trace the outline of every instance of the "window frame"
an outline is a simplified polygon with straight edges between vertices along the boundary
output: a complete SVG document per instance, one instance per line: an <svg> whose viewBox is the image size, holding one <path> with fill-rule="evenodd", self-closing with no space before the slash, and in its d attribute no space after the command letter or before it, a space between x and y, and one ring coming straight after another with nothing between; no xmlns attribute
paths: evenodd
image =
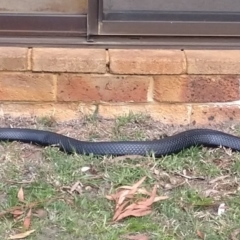
<svg viewBox="0 0 240 240"><path fill-rule="evenodd" d="M0 20L1 24L0 29L0 37L53 37L75 37L86 36L87 32L87 15L67 14L35 14L5 13L0 13Z"/></svg>
<svg viewBox="0 0 240 240"><path fill-rule="evenodd" d="M233 37L240 36L240 14L232 13L212 13L206 12L198 13L198 21L194 21L192 17L196 17L196 13L193 14L184 12L170 12L172 13L163 12L163 19L150 21L142 20L134 20L134 17L131 18L132 13L116 12L111 14L113 16L119 15L119 19L115 18L112 18L108 13L109 19L104 19L103 4L103 0L89 0L88 10L89 14L88 22L89 22L88 36L92 35L109 36L185 36L208 37ZM139 13L138 18L141 19L145 19L144 14ZM186 20L186 15L188 14L190 20ZM98 22L94 21L90 18L98 19ZM223 22L219 17L226 19ZM185 19L185 20L170 20L173 19ZM205 21L206 18L212 21ZM232 17L234 21L229 21Z"/></svg>
<svg viewBox="0 0 240 240"><path fill-rule="evenodd" d="M137 33L126 31L126 22L122 22L117 21L107 22L103 21L103 0L88 0L88 5L87 14L18 14L0 13L0 22L5 24L0 25L0 46L21 46L32 47L36 46L41 47L80 47L89 48L93 47L100 48L145 48L156 49L156 48L167 49L240 49L240 27L231 28L235 24L228 25L218 21L218 30L228 28L232 31L231 35L216 34L216 30L213 35L202 36L197 33L185 36L177 34L171 35L158 35L153 32L145 32L152 31L149 23L143 23L146 27L140 27ZM135 28L137 23L139 27L139 22L130 24L127 21L127 27ZM159 29L159 25L153 22L155 29ZM194 31L196 31L196 25L194 25ZM120 27L122 23L122 30ZM240 24L237 22L237 26ZM193 23L187 23L190 25Z"/></svg>

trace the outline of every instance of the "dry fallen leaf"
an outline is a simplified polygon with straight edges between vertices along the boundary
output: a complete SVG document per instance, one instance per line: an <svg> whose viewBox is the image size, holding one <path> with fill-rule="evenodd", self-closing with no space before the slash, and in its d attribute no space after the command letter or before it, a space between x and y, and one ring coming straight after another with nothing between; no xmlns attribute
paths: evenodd
<svg viewBox="0 0 240 240"><path fill-rule="evenodd" d="M137 188L141 185L146 178L147 177L144 177L132 186L123 186L117 189L117 190L120 189L126 189L121 191L120 191L115 194L109 195L105 197L110 200L114 200L118 203L116 204L119 205L124 201L127 196L128 196L128 197L133 195L137 192Z"/></svg>
<svg viewBox="0 0 240 240"><path fill-rule="evenodd" d="M144 209L139 209L135 210L128 210L120 214L114 221L116 222L122 220L124 218L131 216L137 217L141 217L147 215L149 215L152 211L147 209L143 210Z"/></svg>
<svg viewBox="0 0 240 240"><path fill-rule="evenodd" d="M130 202L126 202L122 204L116 211L113 217L113 221L115 221L123 211L124 207Z"/></svg>
<svg viewBox="0 0 240 240"><path fill-rule="evenodd" d="M147 215L151 213L151 205L155 202L167 199L169 198L166 196L156 196L157 190L157 185L155 185L151 193L150 193L144 188L142 188L138 189L143 182L146 178L147 177L144 177L141 179L136 183L132 186L122 186L117 189L117 192L111 195L106 196L106 198L110 200L115 201L116 205L115 209L115 213L113 217L113 221L119 221L124 218L131 216L133 216L138 217ZM139 198L134 201L134 195L138 193L139 194L151 196L148 198L143 198L139 199ZM131 201L129 200L132 199Z"/></svg>
<svg viewBox="0 0 240 240"><path fill-rule="evenodd" d="M12 213L16 210L21 210L23 209L19 206L15 206L15 207L10 208L4 211L0 212L0 218L4 216L6 216L4 215L11 213L9 214L14 214Z"/></svg>
<svg viewBox="0 0 240 240"><path fill-rule="evenodd" d="M82 188L83 186L81 182L79 181L78 181L71 186L72 187L68 186L64 186L63 185L62 190L66 191L72 195L75 191L76 192L79 194L82 194Z"/></svg>
<svg viewBox="0 0 240 240"><path fill-rule="evenodd" d="M24 192L22 187L21 187L18 192L18 196L17 194L18 199L20 202L24 202Z"/></svg>
<svg viewBox="0 0 240 240"><path fill-rule="evenodd" d="M81 170L82 172L86 172L86 171L90 170L90 167L86 166L84 167L82 167Z"/></svg>
<svg viewBox="0 0 240 240"><path fill-rule="evenodd" d="M17 209L11 212L11 214L12 214L14 218L16 218L20 216L25 212L19 209Z"/></svg>
<svg viewBox="0 0 240 240"><path fill-rule="evenodd" d="M30 226L31 222L32 209L30 209L27 214L24 220L23 225L25 230L28 230Z"/></svg>
<svg viewBox="0 0 240 240"><path fill-rule="evenodd" d="M138 190L137 188L137 193L145 194L148 195L152 195L144 188L139 188ZM121 189L130 190L133 188L130 186L122 186L120 187L116 190Z"/></svg>
<svg viewBox="0 0 240 240"><path fill-rule="evenodd" d="M156 202L166 200L170 197L166 196L157 196L156 198L155 196L154 202Z"/></svg>
<svg viewBox="0 0 240 240"><path fill-rule="evenodd" d="M137 190L138 187L145 181L146 177L147 176L144 177L138 181L138 182L133 185L131 190L130 190L129 194L134 194Z"/></svg>
<svg viewBox="0 0 240 240"><path fill-rule="evenodd" d="M139 202L138 204L142 204L146 206L149 206L153 204L151 203L153 203L156 196L157 186L155 185L153 189L152 193L149 199L147 199L144 201Z"/></svg>
<svg viewBox="0 0 240 240"><path fill-rule="evenodd" d="M70 193L74 193L72 192L77 191L78 193L82 193L81 189L82 191L82 185L80 181L77 181L71 188Z"/></svg>
<svg viewBox="0 0 240 240"><path fill-rule="evenodd" d="M13 235L8 238L10 240L18 239L22 239L27 237L34 232L36 231L34 230L28 230L30 231L26 231L26 232Z"/></svg>
<svg viewBox="0 0 240 240"><path fill-rule="evenodd" d="M197 235L200 239L204 239L204 235L201 231L197 230Z"/></svg>
<svg viewBox="0 0 240 240"><path fill-rule="evenodd" d="M117 201L117 205L116 207L117 209L119 205L121 205L128 195L129 194L129 190L124 190L120 192L118 193L120 193Z"/></svg>

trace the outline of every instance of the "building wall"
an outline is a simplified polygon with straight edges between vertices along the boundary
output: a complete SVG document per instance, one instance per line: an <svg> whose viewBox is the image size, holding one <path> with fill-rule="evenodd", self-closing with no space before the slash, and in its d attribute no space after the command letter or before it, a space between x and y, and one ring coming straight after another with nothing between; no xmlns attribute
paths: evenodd
<svg viewBox="0 0 240 240"><path fill-rule="evenodd" d="M105 118L111 118L131 112L137 113L141 112L150 115L155 119L168 124L181 124L186 125L191 123L197 125L206 125L220 123L234 123L240 119L240 51L230 50L187 50L183 51L177 50L114 49L104 49L30 48L0 47L0 115L9 114L15 116L31 115L44 116L50 115L60 120L68 120L77 118L83 115L96 113Z"/></svg>

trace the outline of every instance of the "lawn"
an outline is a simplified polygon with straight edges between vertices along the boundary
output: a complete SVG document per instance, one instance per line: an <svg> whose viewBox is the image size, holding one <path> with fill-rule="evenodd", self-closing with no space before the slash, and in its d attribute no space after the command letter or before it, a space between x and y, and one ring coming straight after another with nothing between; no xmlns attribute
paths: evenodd
<svg viewBox="0 0 240 240"><path fill-rule="evenodd" d="M68 240L73 239L104 240L129 239L133 236L145 236L145 239L177 240L184 239L191 240L200 239L213 240L240 239L240 194L239 190L240 176L240 154L223 148L214 149L195 147L174 155L163 157L158 159L154 157L126 156L122 157L106 156L102 157L66 154L53 147L43 148L15 142L11 143L1 142L0 147L0 233L1 239L7 239L11 236L23 231L23 220L28 212L28 208L22 208L25 212L14 218L10 209L17 206L31 206L32 210L29 230L36 230L25 239L43 240L54 239ZM46 129L83 140L95 141L112 140L137 140L158 139L192 127L174 126L167 126L152 120L149 116L129 114L112 120L102 119L94 115L85 117L76 121L57 123L53 118L45 117L40 119L34 118L15 118L5 117L0 119L0 127L24 127L42 129ZM125 185L131 186L145 176L142 186L151 191L156 183L158 196L168 196L168 199L153 203L151 214L140 217L128 217L116 222L112 221L115 206L113 201L108 200L106 196L115 192L118 187ZM211 126L240 136L239 126ZM226 204L222 214L217 214L220 203ZM20 188L24 194L24 203L20 203L21 194Z"/></svg>

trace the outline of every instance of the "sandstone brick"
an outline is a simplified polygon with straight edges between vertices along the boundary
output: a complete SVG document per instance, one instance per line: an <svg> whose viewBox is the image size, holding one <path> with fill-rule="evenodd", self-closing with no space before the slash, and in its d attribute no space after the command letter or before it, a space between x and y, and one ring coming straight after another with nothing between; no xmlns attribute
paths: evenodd
<svg viewBox="0 0 240 240"><path fill-rule="evenodd" d="M154 77L154 99L161 102L203 102L219 102L234 101L239 99L239 76L235 75L174 75L170 76L165 75L161 76Z"/></svg>
<svg viewBox="0 0 240 240"><path fill-rule="evenodd" d="M147 100L148 87L152 77L130 76L126 76L94 75L80 75L64 74L59 77L57 84L57 97L58 101L80 101L87 102L91 101L118 102L146 102Z"/></svg>
<svg viewBox="0 0 240 240"><path fill-rule="evenodd" d="M47 103L43 104L35 103L7 103L0 105L0 116L7 115L14 117L41 117L52 116L57 121L67 121L71 120L78 119L83 116L93 114L96 110L96 106L92 105L72 103L65 104L53 103Z"/></svg>
<svg viewBox="0 0 240 240"><path fill-rule="evenodd" d="M240 74L240 50L185 50L187 61L187 73L190 74Z"/></svg>
<svg viewBox="0 0 240 240"><path fill-rule="evenodd" d="M28 66L28 50L27 48L15 47L0 47L0 71L23 71L27 70Z"/></svg>
<svg viewBox="0 0 240 240"><path fill-rule="evenodd" d="M123 50L112 49L109 50L110 64L110 72L117 74L181 74L186 72L186 64L184 55L182 51L176 50L133 50L131 49L127 50Z"/></svg>
<svg viewBox="0 0 240 240"><path fill-rule="evenodd" d="M115 118L131 112L136 113L142 113L148 115L150 115L154 120L158 120L162 122L160 123L167 124L172 124L176 125L181 124L185 125L189 124L191 107L186 104L187 105L177 104L141 104L119 105L105 105L101 104L98 108L98 112L100 116L111 119Z"/></svg>
<svg viewBox="0 0 240 240"><path fill-rule="evenodd" d="M34 48L33 50L32 57L33 71L57 72L72 72L77 73L75 72L84 73L105 73L106 69L106 53L104 49L90 49L56 48Z"/></svg>
<svg viewBox="0 0 240 240"><path fill-rule="evenodd" d="M51 101L55 100L55 87L54 76L49 74L44 74L22 73L0 73L0 100L3 101Z"/></svg>
<svg viewBox="0 0 240 240"><path fill-rule="evenodd" d="M240 113L240 105L238 104L208 104L204 105L193 105L192 107L191 120L190 120L192 124L199 125L209 125L213 124L230 123L239 123Z"/></svg>

